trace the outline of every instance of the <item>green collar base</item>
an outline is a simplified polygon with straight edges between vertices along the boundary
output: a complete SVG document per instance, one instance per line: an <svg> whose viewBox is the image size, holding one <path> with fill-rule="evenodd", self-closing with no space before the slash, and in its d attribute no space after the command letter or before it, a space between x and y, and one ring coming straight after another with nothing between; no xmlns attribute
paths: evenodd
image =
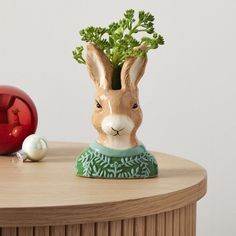
<svg viewBox="0 0 236 236"><path fill-rule="evenodd" d="M114 149L103 146L105 145L100 144L96 141L95 141L89 145L90 147L91 148L98 152L111 157L120 157L129 156L138 155L142 153L146 152L146 149L143 144L140 144L134 147L126 149Z"/></svg>
<svg viewBox="0 0 236 236"><path fill-rule="evenodd" d="M150 153L146 149L142 144L137 146L133 148L122 150L117 150L105 147L97 142L94 142L84 151L77 157L76 163L75 167L77 176L89 177L100 178L115 178L120 179L141 178L145 178L156 177L158 174L158 166L155 157Z"/></svg>

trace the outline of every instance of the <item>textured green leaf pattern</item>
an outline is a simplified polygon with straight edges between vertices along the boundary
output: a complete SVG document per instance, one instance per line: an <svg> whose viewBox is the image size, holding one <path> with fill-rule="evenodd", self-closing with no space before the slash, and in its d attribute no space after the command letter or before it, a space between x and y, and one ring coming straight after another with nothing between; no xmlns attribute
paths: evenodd
<svg viewBox="0 0 236 236"><path fill-rule="evenodd" d="M144 178L153 177L157 176L158 172L158 167L155 158L150 153L146 151L137 155L131 156L120 157L108 156L98 152L90 147L77 157L76 164L76 172L78 176L92 177L103 178Z"/></svg>

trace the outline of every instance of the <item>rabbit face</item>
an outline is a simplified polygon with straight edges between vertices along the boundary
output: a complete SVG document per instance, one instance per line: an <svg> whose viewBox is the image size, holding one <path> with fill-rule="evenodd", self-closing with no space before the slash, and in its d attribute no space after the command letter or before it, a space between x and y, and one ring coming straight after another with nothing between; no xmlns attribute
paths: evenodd
<svg viewBox="0 0 236 236"><path fill-rule="evenodd" d="M142 121L142 112L140 106L139 106L138 91L137 85L143 74L147 59L138 57L139 58L128 58L123 64L121 72L121 89L117 90L113 90L111 87L112 73L112 65L103 52L93 44L89 44L87 47L87 55L86 62L89 73L96 86L95 102L92 120L94 126L97 130L99 135L97 141L107 147L117 149L125 149L133 147L137 145L138 141L136 137L136 132Z"/></svg>
<svg viewBox="0 0 236 236"><path fill-rule="evenodd" d="M142 120L142 112L139 106L138 95L138 91L120 90L106 90L99 87L96 92L94 110L92 118L93 125L97 130L99 134L99 142L108 147L112 148L116 148L123 149L131 147L137 145L136 135L136 131L140 125Z"/></svg>

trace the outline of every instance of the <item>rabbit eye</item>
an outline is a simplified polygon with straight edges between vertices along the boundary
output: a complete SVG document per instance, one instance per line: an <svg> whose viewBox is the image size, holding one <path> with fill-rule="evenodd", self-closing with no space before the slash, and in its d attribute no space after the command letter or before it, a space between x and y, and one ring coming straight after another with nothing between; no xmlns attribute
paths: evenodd
<svg viewBox="0 0 236 236"><path fill-rule="evenodd" d="M100 109L101 108L102 108L101 104L97 101L96 102L96 107Z"/></svg>
<svg viewBox="0 0 236 236"><path fill-rule="evenodd" d="M138 104L136 102L132 107L132 109L134 109L138 108Z"/></svg>

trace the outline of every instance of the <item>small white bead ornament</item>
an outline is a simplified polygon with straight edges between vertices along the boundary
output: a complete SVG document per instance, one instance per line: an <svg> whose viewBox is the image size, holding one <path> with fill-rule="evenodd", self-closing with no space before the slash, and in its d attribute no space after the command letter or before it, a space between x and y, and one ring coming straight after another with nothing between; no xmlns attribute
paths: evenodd
<svg viewBox="0 0 236 236"><path fill-rule="evenodd" d="M16 154L22 161L30 160L33 161L39 161L43 159L46 156L48 147L47 142L42 136L36 134L32 134L25 139L22 145L22 150Z"/></svg>

